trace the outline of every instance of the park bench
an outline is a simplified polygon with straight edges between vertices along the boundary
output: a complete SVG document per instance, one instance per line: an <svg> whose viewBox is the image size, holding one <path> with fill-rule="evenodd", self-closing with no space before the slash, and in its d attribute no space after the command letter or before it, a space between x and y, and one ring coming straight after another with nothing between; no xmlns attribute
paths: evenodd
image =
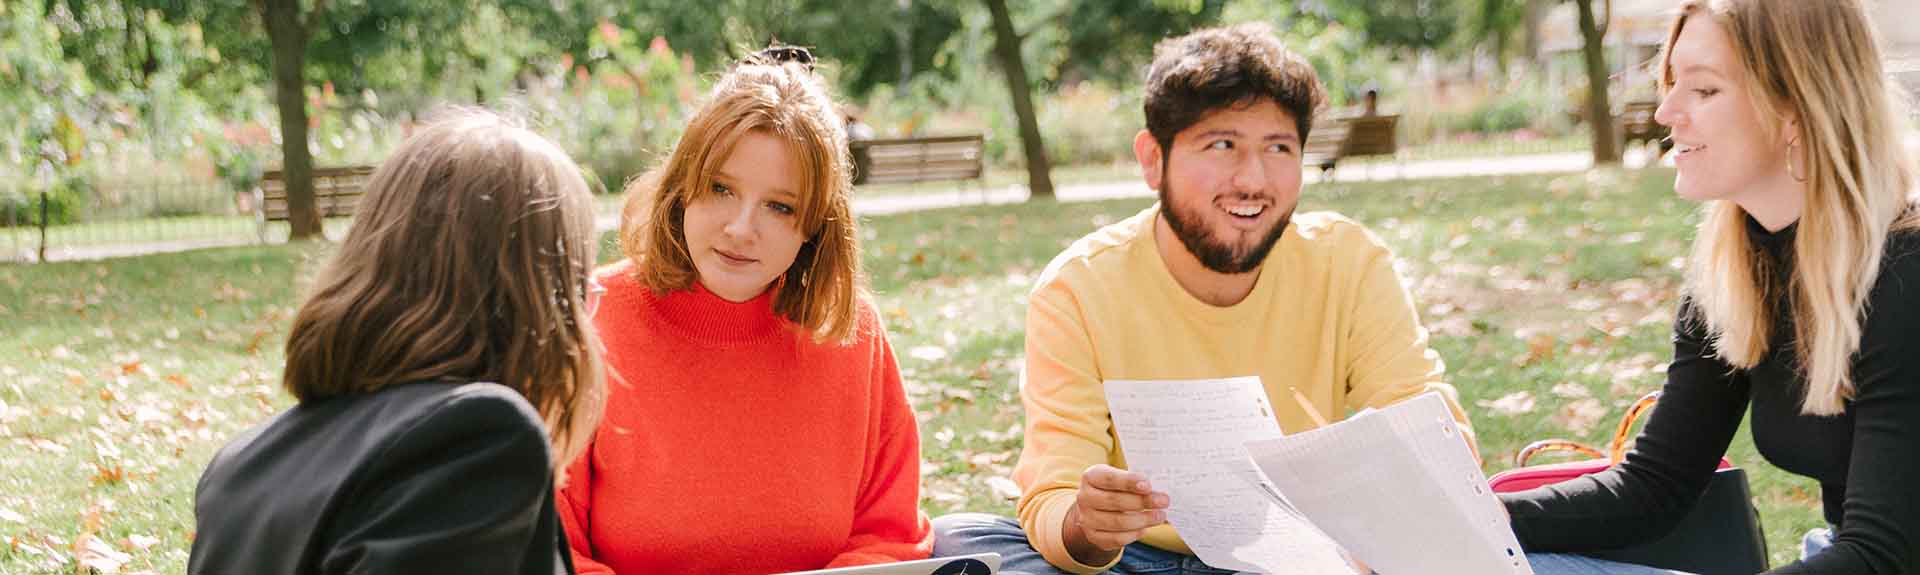
<svg viewBox="0 0 1920 575"><path fill-rule="evenodd" d="M322 217L352 217L375 168L371 166L348 166L331 168L314 168L313 173L315 208ZM283 170L267 170L254 191L254 202L258 235L264 241L267 223L289 220L288 199Z"/></svg>
<svg viewBox="0 0 1920 575"><path fill-rule="evenodd" d="M1623 111L1616 119L1622 143L1629 146L1637 142L1644 142L1657 144L1662 155L1673 147L1672 141L1666 139L1670 133L1668 128L1656 122L1654 118L1659 102L1649 101L1633 101L1625 104Z"/></svg>
<svg viewBox="0 0 1920 575"><path fill-rule="evenodd" d="M854 140L850 144L854 162L854 184L912 183L926 181L984 179L984 135L964 135Z"/></svg>
<svg viewBox="0 0 1920 575"><path fill-rule="evenodd" d="M1377 156L1394 156L1397 152L1397 115L1354 115L1327 117L1316 123L1304 147L1303 165L1319 167L1324 175L1333 171L1341 159L1352 157Z"/></svg>

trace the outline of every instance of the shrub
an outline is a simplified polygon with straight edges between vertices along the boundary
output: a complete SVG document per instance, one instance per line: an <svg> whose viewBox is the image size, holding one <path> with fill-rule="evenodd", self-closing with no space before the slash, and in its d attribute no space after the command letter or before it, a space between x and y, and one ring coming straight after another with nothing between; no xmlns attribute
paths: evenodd
<svg viewBox="0 0 1920 575"><path fill-rule="evenodd" d="M72 178L57 184L43 195L40 191L17 187L0 187L0 227L37 227L41 222L44 201L45 217L49 226L67 225L76 222L86 200L77 188L87 186L84 179Z"/></svg>

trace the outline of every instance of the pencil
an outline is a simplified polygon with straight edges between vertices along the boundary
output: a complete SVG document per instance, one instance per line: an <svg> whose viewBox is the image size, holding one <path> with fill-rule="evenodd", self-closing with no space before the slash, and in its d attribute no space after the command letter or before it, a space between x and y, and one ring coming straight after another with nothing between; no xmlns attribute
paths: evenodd
<svg viewBox="0 0 1920 575"><path fill-rule="evenodd" d="M1317 427L1324 427L1328 425L1327 421L1298 389L1293 387L1288 387L1294 399Z"/></svg>

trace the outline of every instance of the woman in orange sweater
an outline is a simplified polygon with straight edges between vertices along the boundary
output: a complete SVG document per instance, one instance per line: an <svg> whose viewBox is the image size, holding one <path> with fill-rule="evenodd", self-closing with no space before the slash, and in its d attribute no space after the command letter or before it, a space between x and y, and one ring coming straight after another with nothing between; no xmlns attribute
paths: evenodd
<svg viewBox="0 0 1920 575"><path fill-rule="evenodd" d="M577 566L581 573L770 573L926 558L933 543L928 520L919 510L919 434L884 329L862 286L844 129L807 51L775 47L742 61L720 79L664 165L630 184L620 237L625 259L597 273L608 291L594 320L606 344L610 394L603 423L560 494Z"/></svg>

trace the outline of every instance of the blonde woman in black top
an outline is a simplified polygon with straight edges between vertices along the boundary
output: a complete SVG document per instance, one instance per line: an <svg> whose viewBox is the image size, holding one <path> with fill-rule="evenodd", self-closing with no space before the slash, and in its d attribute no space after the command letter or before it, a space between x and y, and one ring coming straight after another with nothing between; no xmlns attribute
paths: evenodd
<svg viewBox="0 0 1920 575"><path fill-rule="evenodd" d="M1920 214L1916 214L1915 171L1902 143L1899 99L1887 83L1872 29L1859 0L1691 0L1682 5L1659 64L1664 96L1655 120L1673 129L1680 196L1707 204L1690 260L1687 288L1675 326L1675 354L1658 407L1625 462L1606 472L1561 484L1502 496L1524 546L1535 552L1579 552L1621 547L1660 537L1682 517L1702 491L1746 414L1751 413L1754 442L1769 463L1820 482L1828 528L1808 534L1803 558L1768 574L1888 575L1920 572L1920 397ZM1614 572L1596 561L1544 554L1534 561L1579 564L1569 569L1536 569L1540 574Z"/></svg>

